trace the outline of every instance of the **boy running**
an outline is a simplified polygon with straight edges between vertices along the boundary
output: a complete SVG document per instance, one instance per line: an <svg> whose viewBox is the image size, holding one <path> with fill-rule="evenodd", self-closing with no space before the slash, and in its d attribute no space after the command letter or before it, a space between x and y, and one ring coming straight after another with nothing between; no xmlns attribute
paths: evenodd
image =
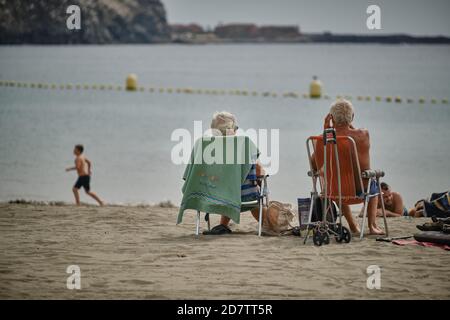
<svg viewBox="0 0 450 320"><path fill-rule="evenodd" d="M73 188L72 188L75 198L77 205L80 205L79 190L82 186L87 194L97 201L100 206L103 206L103 202L94 192L90 191L91 162L83 155L84 148L82 144L77 144L74 148L73 152L75 156L75 166L67 168L66 171L76 170L78 174L78 178Z"/></svg>

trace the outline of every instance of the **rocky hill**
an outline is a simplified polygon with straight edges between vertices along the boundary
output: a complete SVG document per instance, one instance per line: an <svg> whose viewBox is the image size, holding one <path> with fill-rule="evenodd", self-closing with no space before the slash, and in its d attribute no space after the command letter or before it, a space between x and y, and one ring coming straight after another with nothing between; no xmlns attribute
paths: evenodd
<svg viewBox="0 0 450 320"><path fill-rule="evenodd" d="M170 29L167 23L165 9L160 0L41 0L37 1L19 0L0 0L0 44L66 44L75 43L98 44L121 43L150 43L170 41ZM78 5L81 10L81 30L69 30L65 24L70 15L65 12L70 5Z"/></svg>

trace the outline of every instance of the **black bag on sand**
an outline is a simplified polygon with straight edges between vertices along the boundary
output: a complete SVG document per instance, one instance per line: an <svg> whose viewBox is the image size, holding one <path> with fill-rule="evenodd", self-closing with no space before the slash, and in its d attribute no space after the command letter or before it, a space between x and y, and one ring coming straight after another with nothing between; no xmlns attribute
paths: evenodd
<svg viewBox="0 0 450 320"><path fill-rule="evenodd" d="M313 204L313 207L311 221L312 222L322 221L323 217L322 212L323 214L322 205L323 207L322 199L318 198L316 198ZM335 222L338 216L338 211L337 206L334 201L331 201L331 205L328 201L328 205L331 206L328 210L327 215L327 221L330 222Z"/></svg>

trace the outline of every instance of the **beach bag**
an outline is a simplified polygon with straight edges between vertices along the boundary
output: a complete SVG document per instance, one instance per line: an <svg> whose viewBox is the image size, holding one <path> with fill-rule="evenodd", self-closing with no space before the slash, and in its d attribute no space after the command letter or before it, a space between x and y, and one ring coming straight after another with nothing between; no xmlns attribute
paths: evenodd
<svg viewBox="0 0 450 320"><path fill-rule="evenodd" d="M276 201L270 201L266 212L263 218L263 232L267 235L279 235L288 234L293 228L291 224L294 218L294 214L292 211L292 205L283 203Z"/></svg>
<svg viewBox="0 0 450 320"><path fill-rule="evenodd" d="M312 222L322 221L323 214L322 205L323 207L322 201L323 200L319 198L320 197L316 198L314 203L312 212L311 221ZM327 221L332 223L336 221L338 214L337 206L333 200L329 205L332 205L331 206L331 210L329 207L328 211L327 216Z"/></svg>

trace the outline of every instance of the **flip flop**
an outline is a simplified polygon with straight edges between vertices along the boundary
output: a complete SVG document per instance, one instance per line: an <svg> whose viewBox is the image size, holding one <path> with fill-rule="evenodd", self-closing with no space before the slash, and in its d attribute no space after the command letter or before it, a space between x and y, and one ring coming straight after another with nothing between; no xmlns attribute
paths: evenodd
<svg viewBox="0 0 450 320"><path fill-rule="evenodd" d="M436 222L429 222L425 223L422 225L418 225L415 227L421 231L442 231L442 229L444 224L442 222L438 221Z"/></svg>
<svg viewBox="0 0 450 320"><path fill-rule="evenodd" d="M221 235L228 234L232 233L231 229L227 226L221 224L212 228L211 230L203 232L203 235Z"/></svg>

